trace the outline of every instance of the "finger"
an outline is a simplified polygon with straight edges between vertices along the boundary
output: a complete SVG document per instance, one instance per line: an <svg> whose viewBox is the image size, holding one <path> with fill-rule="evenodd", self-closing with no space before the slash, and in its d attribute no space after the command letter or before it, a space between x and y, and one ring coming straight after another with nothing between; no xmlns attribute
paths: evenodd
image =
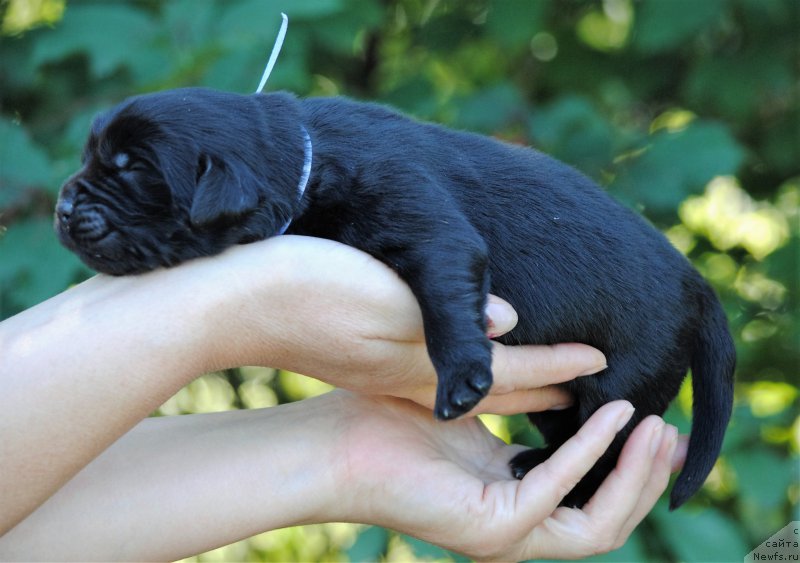
<svg viewBox="0 0 800 563"><path fill-rule="evenodd" d="M474 416L478 414L487 414L510 415L531 412L539 412L547 410L556 410L565 408L573 403L572 398L566 390L556 386L548 386L533 390L513 391L506 394L490 395L483 399L467 416Z"/></svg>
<svg viewBox="0 0 800 563"><path fill-rule="evenodd" d="M664 430L661 442L653 461L648 479L640 495L632 514L627 520L618 534L614 548L620 547L625 543L632 532L651 510L668 486L671 470L672 461L678 440L678 430L673 426L667 425Z"/></svg>
<svg viewBox="0 0 800 563"><path fill-rule="evenodd" d="M570 380L581 375L586 375L600 371L607 366L605 356L599 351L587 345L575 343L549 345L535 345L505 346L499 343L494 343L492 365L494 380L490 394L504 394L519 390L528 390Z"/></svg>
<svg viewBox="0 0 800 563"><path fill-rule="evenodd" d="M485 312L487 319L487 333L490 338L494 338L510 331L516 326L518 319L517 313L509 303L499 297L489 294Z"/></svg>
<svg viewBox="0 0 800 563"><path fill-rule="evenodd" d="M564 497L593 466L606 450L620 429L628 422L634 411L633 406L626 401L617 401L604 405L593 414L574 436L565 442L549 459L532 469L521 482L517 496L517 506L521 512L528 510L532 523L540 521L553 512Z"/></svg>
<svg viewBox="0 0 800 563"><path fill-rule="evenodd" d="M677 445L673 453L673 456L671 460L671 470L673 473L679 471L683 467L686 457L688 448L689 438L687 435L679 435Z"/></svg>
<svg viewBox="0 0 800 563"><path fill-rule="evenodd" d="M625 525L633 516L636 511L651 476L655 458L658 453L664 437L665 425L662 419L656 416L648 416L636 427L626 442L619 457L616 468L611 472L588 503L584 506L583 511L589 518L591 527L597 536L606 538L610 542L607 549L614 549ZM666 486L669 475L667 471L661 484L663 487L653 499L649 498L645 499L645 504L650 503L649 509Z"/></svg>

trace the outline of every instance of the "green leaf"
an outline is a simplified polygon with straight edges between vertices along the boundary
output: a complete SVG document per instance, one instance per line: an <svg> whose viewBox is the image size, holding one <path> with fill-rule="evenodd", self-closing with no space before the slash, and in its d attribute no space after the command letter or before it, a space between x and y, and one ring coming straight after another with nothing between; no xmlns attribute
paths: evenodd
<svg viewBox="0 0 800 563"><path fill-rule="evenodd" d="M375 526L371 526L359 533L355 542L346 552L350 561L379 561L386 555L389 539L389 534L387 530L381 527Z"/></svg>
<svg viewBox="0 0 800 563"><path fill-rule="evenodd" d="M428 20L422 15L422 25L416 29L416 35L413 41L415 45L421 46L432 54L439 54L446 58L457 52L462 45L469 43L469 39L475 34L475 27L469 16L462 11L448 11Z"/></svg>
<svg viewBox="0 0 800 563"><path fill-rule="evenodd" d="M641 52L655 53L683 46L699 31L705 26L720 19L725 13L728 0L704 0L700 2L693 0L644 0L635 4L636 9L633 45Z"/></svg>
<svg viewBox="0 0 800 563"><path fill-rule="evenodd" d="M675 132L659 131L650 137L650 142L638 156L631 157L620 164L619 172L609 189L631 205L644 205L647 210L658 214L673 213L679 203L690 195L699 193L714 176L734 174L743 162L745 154L743 149L723 124L698 120L684 130Z"/></svg>
<svg viewBox="0 0 800 563"><path fill-rule="evenodd" d="M723 444L722 452L727 458L728 452L735 452L740 449L747 449L751 448L753 443L757 441L760 435L760 431L761 421L753 415L749 405L735 405L731 420L726 431ZM690 427L688 424L683 427L679 427L680 433L689 433Z"/></svg>
<svg viewBox="0 0 800 563"><path fill-rule="evenodd" d="M238 92L252 92L257 87L281 24L281 11L285 11L289 18L289 27L286 39L275 67L265 90L287 89L301 92L309 89L312 77L307 65L309 58L311 38L314 34L302 23L305 19L335 15L341 8L341 2L331 0L319 3L299 2L288 5L283 2L252 0L244 3L224 4L230 8L224 11L214 32L215 39L223 50L223 54L211 67L202 80L205 85Z"/></svg>
<svg viewBox="0 0 800 563"><path fill-rule="evenodd" d="M545 25L545 15L550 3L540 0L536 1L524 0L493 0L490 5L485 25L487 32L493 40L506 48L518 48L527 46L535 34L543 29Z"/></svg>
<svg viewBox="0 0 800 563"><path fill-rule="evenodd" d="M196 52L202 52L208 42L214 40L211 31L216 20L217 13L214 2L197 2L197 0L172 0L165 3L163 9L163 28L167 29L174 45L182 52L190 57Z"/></svg>
<svg viewBox="0 0 800 563"><path fill-rule="evenodd" d="M422 119L431 119L437 112L439 105L436 101L436 90L431 81L419 76L414 76L407 81L394 87L391 91L385 93L379 101L411 114Z"/></svg>
<svg viewBox="0 0 800 563"><path fill-rule="evenodd" d="M777 455L773 450L763 447L751 448L728 455L728 459L736 473L741 495L745 499L765 508L774 508L787 501L787 489L794 481L797 470L794 460ZM767 474L770 479L764 479Z"/></svg>
<svg viewBox="0 0 800 563"><path fill-rule="evenodd" d="M65 153L79 157L89 136L91 125L95 117L105 110L109 109L109 106L93 105L71 114L71 118L64 131L61 141L60 149Z"/></svg>
<svg viewBox="0 0 800 563"><path fill-rule="evenodd" d="M789 177L798 174L798 162L800 162L800 151L799 147L800 141L798 131L800 131L800 107L796 106L785 114L777 116L776 120L769 124L764 124L769 133L764 141L761 154L766 165L785 177Z"/></svg>
<svg viewBox="0 0 800 563"><path fill-rule="evenodd" d="M143 52L150 52L150 45L155 35L155 22L143 12L121 3L83 5L79 4L68 4L64 18L53 30L41 34L34 48L32 57L35 64L39 65L60 60L74 54L83 54L88 57L92 74L96 77L106 77L120 67L126 66L137 72L146 70L146 62L137 56ZM164 61L163 57L160 62L163 67Z"/></svg>
<svg viewBox="0 0 800 563"><path fill-rule="evenodd" d="M411 548L415 557L422 560L451 561L468 561L470 560L456 555L447 550L424 541L405 535L401 535L402 540Z"/></svg>
<svg viewBox="0 0 800 563"><path fill-rule="evenodd" d="M462 99L458 101L457 125L464 128L485 133L493 133L499 131L515 119L527 113L521 93L514 85L508 82L503 82Z"/></svg>
<svg viewBox="0 0 800 563"><path fill-rule="evenodd" d="M610 552L581 560L594 563L606 562L611 563L638 563L650 560L641 533L635 533L630 536L625 544L620 548Z"/></svg>
<svg viewBox="0 0 800 563"><path fill-rule="evenodd" d="M360 36L361 32L377 27L383 19L384 13L379 4L374 0L348 0L348 10L327 16L321 25L315 25L313 36L314 41L319 43L322 47L333 52L351 56L357 43L364 38Z"/></svg>
<svg viewBox="0 0 800 563"><path fill-rule="evenodd" d="M705 508L701 511L693 511L687 506L670 513L664 500L660 500L651 514L652 519L657 522L661 538L673 553L674 559L687 562L740 561L752 548L744 539L743 532L732 519L714 508Z"/></svg>
<svg viewBox="0 0 800 563"><path fill-rule="evenodd" d="M610 123L584 98L576 96L564 96L551 104L537 109L533 112L530 122L531 134L538 147L555 157L577 167L590 176L598 177L601 171L609 166L613 158L614 132Z"/></svg>
<svg viewBox="0 0 800 563"><path fill-rule="evenodd" d="M220 19L216 32L229 44L251 43L257 41L262 42L268 55L281 24L281 12L286 13L289 19L289 30L287 34L287 45L294 41L293 34L293 23L305 20L321 19L336 14L342 10L342 0L295 0L291 2L280 0L248 0L241 2L224 4L227 8Z"/></svg>
<svg viewBox="0 0 800 563"><path fill-rule="evenodd" d="M12 122L0 116L0 187L0 209L8 205L20 196L23 190L30 187L48 186L52 181L52 173L49 159L45 151L34 142L22 125Z"/></svg>
<svg viewBox="0 0 800 563"><path fill-rule="evenodd" d="M763 110L763 104L768 100L791 99L794 78L791 64L787 64L787 60L794 56L767 46L756 50L735 54L737 56L697 58L685 79L685 96L694 104L703 104L711 112L738 120L750 119Z"/></svg>
<svg viewBox="0 0 800 563"><path fill-rule="evenodd" d="M203 85L213 88L242 93L253 93L257 87L270 53L261 44L259 49L232 49L213 64L207 71L201 81ZM264 89L265 92L283 89L302 92L308 89L312 78L307 71L305 43L299 41L297 45L285 45Z"/></svg>
<svg viewBox="0 0 800 563"><path fill-rule="evenodd" d="M36 34L32 33L16 37L0 36L0 75L0 84L2 84L4 96L17 89L29 88L36 80L36 69L31 60L31 55L35 42L33 38Z"/></svg>

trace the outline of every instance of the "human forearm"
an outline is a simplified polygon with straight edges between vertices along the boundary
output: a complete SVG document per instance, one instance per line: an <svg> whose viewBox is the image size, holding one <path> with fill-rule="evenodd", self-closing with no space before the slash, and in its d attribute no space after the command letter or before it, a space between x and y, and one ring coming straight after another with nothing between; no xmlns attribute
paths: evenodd
<svg viewBox="0 0 800 563"><path fill-rule="evenodd" d="M583 511L555 507L564 494L594 464L633 411L624 401L604 406L552 457L519 482L511 477L507 463L522 447L506 445L492 436L475 418L446 422L433 421L430 411L408 401L335 391L317 398L263 410L152 419L142 422L89 465L40 508L0 540L0 559L51 560L172 560L226 544L251 534L295 524L346 521L385 525L469 555L492 560L526 559L544 556L574 558L619 547L666 487L672 457L677 433L656 417L649 417L631 434L617 469Z"/></svg>
<svg viewBox="0 0 800 563"><path fill-rule="evenodd" d="M437 380L425 348L420 312L409 289L385 265L350 247L318 239L288 236L236 247L213 259L202 259L142 276L116 278L98 277L0 324L0 411L5 416L0 432L0 534L22 519L91 460L195 376L214 369L243 365L261 365L298 371L354 391L403 397L431 407ZM571 344L548 347L504 347L495 343L493 394L478 406L502 413L543 410L568 402L568 395L552 385L604 366L603 354L587 346Z"/></svg>
<svg viewBox="0 0 800 563"><path fill-rule="evenodd" d="M6 530L56 490L88 462L196 375L203 371L194 352L202 325L185 309L186 301L177 297L168 272L160 272L153 276L141 278L120 278L96 277L59 296L0 324L0 410L3 414L0 444L0 497L0 533Z"/></svg>
<svg viewBox="0 0 800 563"><path fill-rule="evenodd" d="M86 467L34 513L0 540L0 560L176 560L264 531L297 524L337 519L336 510L346 511L336 456L337 431L333 422L342 417L335 395L268 409L144 420Z"/></svg>

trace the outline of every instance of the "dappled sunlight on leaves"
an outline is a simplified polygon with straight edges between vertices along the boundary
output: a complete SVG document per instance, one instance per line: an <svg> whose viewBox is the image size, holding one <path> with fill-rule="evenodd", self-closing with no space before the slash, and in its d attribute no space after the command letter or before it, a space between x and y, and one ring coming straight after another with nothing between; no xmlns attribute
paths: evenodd
<svg viewBox="0 0 800 563"><path fill-rule="evenodd" d="M736 246L741 246L755 258L760 261L788 241L789 227L786 215L781 209L767 202L757 202L744 191L734 177L717 177L707 185L705 195L689 198L680 205L679 212L682 221L691 229L708 237L714 246L722 250L728 250Z"/></svg>
<svg viewBox="0 0 800 563"><path fill-rule="evenodd" d="M275 380L275 370L257 367L246 367L238 369L243 379L242 383L238 386L238 393L244 407L247 408L263 408L277 405L279 402L277 394L269 384Z"/></svg>
<svg viewBox="0 0 800 563"><path fill-rule="evenodd" d="M663 128L648 136L640 151L623 166L609 188L626 202L643 204L646 212L661 216L673 210L686 198L700 192L716 176L735 173L744 159L744 151L735 140L726 126L720 123L697 119L683 129L672 131Z"/></svg>
<svg viewBox="0 0 800 563"><path fill-rule="evenodd" d="M725 456L721 456L717 461L703 486L703 490L716 500L718 501L730 498L735 494L736 488L736 472L730 465Z"/></svg>
<svg viewBox="0 0 800 563"><path fill-rule="evenodd" d="M1 33L11 35L18 34L41 25L53 25L62 18L67 0L9 0L0 28Z"/></svg>
<svg viewBox="0 0 800 563"><path fill-rule="evenodd" d="M675 225L664 232L665 236L669 239L670 243L684 255L688 255L696 245L696 240L692 232L682 224L678 225Z"/></svg>
<svg viewBox="0 0 800 563"><path fill-rule="evenodd" d="M190 383L159 408L158 413L162 415L172 415L188 413L204 413L228 411L234 408L235 393L229 382L220 373L210 373L202 376Z"/></svg>
<svg viewBox="0 0 800 563"><path fill-rule="evenodd" d="M741 269L733 286L741 297L749 301L760 303L766 309L775 309L782 304L786 295L786 289L784 285L777 281L771 279L759 271L751 269L745 267Z"/></svg>
<svg viewBox="0 0 800 563"><path fill-rule="evenodd" d="M650 128L650 134L654 133L659 130L664 129L669 132L678 132L687 128L697 117L693 112L683 109L671 109L656 117L652 122Z"/></svg>
<svg viewBox="0 0 800 563"><path fill-rule="evenodd" d="M290 400L299 400L320 395L333 390L332 386L319 380L298 374L286 371L281 371L278 376L279 383L282 390Z"/></svg>
<svg viewBox="0 0 800 563"><path fill-rule="evenodd" d="M740 270L739 266L733 258L727 254L713 252L709 252L700 257L703 267L703 272L707 279L718 285L730 285L736 278Z"/></svg>
<svg viewBox="0 0 800 563"><path fill-rule="evenodd" d="M633 12L631 0L603 0L602 9L591 9L578 21L576 29L579 38L589 46L600 51L612 51L620 49L626 45L629 39L633 21Z"/></svg>
<svg viewBox="0 0 800 563"><path fill-rule="evenodd" d="M768 417L782 412L790 408L796 401L798 397L798 389L794 386L786 383L767 381L759 381L746 385L746 396L752 411L756 417Z"/></svg>

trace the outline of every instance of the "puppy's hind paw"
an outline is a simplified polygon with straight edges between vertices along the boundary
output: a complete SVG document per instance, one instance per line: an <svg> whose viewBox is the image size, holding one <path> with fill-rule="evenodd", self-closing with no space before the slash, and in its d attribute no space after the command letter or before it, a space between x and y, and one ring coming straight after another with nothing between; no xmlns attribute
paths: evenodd
<svg viewBox="0 0 800 563"><path fill-rule="evenodd" d="M510 470L513 477L520 480L531 470L538 465L549 458L553 452L547 448L533 449L524 451L516 455L509 463Z"/></svg>
<svg viewBox="0 0 800 563"><path fill-rule="evenodd" d="M480 400L487 395L492 383L491 368L482 364L467 366L462 366L457 374L449 378L440 376L434 415L438 420L450 420L458 417L468 412L477 405Z"/></svg>

